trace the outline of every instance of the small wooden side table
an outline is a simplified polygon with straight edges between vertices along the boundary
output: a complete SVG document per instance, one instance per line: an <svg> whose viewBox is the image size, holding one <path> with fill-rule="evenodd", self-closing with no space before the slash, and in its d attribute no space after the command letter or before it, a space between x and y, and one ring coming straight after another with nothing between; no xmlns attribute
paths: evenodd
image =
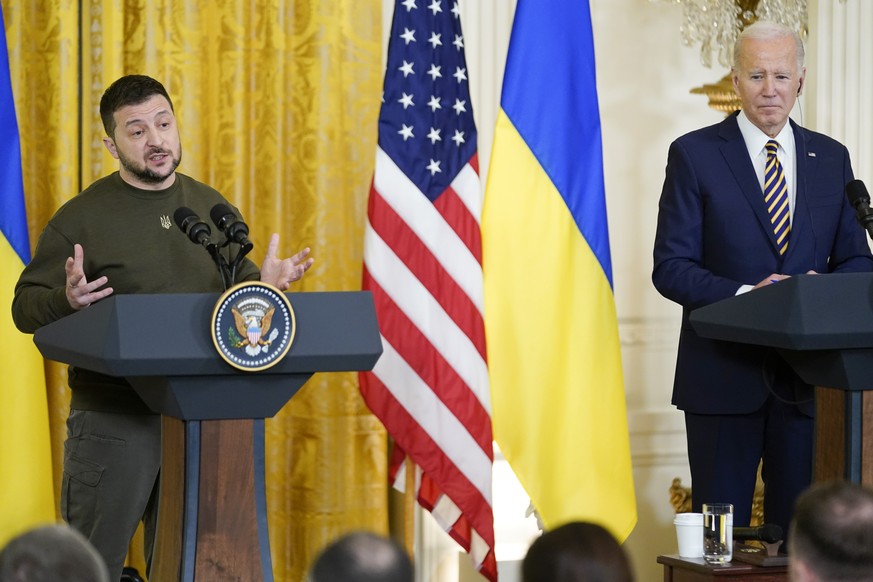
<svg viewBox="0 0 873 582"><path fill-rule="evenodd" d="M662 555L657 557L657 562L664 565L664 582L785 582L789 580L787 566L771 566L763 567L742 562L734 561L722 566L706 564L703 558L681 558L677 555Z"/></svg>

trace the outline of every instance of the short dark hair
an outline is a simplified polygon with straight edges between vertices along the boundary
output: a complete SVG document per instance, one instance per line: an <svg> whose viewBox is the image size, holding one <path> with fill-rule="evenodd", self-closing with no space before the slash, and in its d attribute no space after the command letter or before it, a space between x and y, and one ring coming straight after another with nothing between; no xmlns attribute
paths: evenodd
<svg viewBox="0 0 873 582"><path fill-rule="evenodd" d="M634 578L628 559L621 546L611 533L598 524L577 521L568 523L552 530L547 531L531 545L522 563L522 582L632 582Z"/></svg>
<svg viewBox="0 0 873 582"><path fill-rule="evenodd" d="M109 582L109 577L105 563L94 547L78 532L65 525L58 524L34 528L13 538L0 552L0 582L53 582L61 579L70 582Z"/></svg>
<svg viewBox="0 0 873 582"><path fill-rule="evenodd" d="M163 85L153 78L143 75L126 75L113 82L104 93L100 102L100 113L106 134L110 137L114 137L114 131L116 127L114 113L121 108L130 105L136 105L144 102L155 95L160 95L166 98L172 111L174 111L172 101Z"/></svg>
<svg viewBox="0 0 873 582"><path fill-rule="evenodd" d="M414 570L410 559L403 548L392 539L369 532L357 531L345 535L327 546L316 559L311 569L309 578L310 582L412 582L414 578Z"/></svg>
<svg viewBox="0 0 873 582"><path fill-rule="evenodd" d="M847 581L873 581L873 490L845 480L831 483L813 485L798 498L789 538L789 554L792 560L798 559L822 579L832 582Z"/></svg>

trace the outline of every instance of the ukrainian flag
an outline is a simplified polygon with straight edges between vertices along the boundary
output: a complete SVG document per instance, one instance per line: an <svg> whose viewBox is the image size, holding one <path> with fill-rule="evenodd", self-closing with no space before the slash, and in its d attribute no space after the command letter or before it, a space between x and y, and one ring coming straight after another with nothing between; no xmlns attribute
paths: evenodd
<svg viewBox="0 0 873 582"><path fill-rule="evenodd" d="M0 410L3 416L0 426L0 548L11 537L32 526L55 521L48 413L43 360L29 336L17 331L10 316L14 287L23 268L31 259L24 200L19 137L15 114L7 49L5 40L0 45L0 169L0 335L3 339L0 349L0 369L4 375L0 389ZM0 30L5 30L0 8Z"/></svg>
<svg viewBox="0 0 873 582"><path fill-rule="evenodd" d="M487 349L491 381L495 439L549 529L575 519L600 523L623 542L637 522L619 341L614 297L603 177L601 131L597 99L592 28L587 0L517 1L483 209L483 242Z"/></svg>

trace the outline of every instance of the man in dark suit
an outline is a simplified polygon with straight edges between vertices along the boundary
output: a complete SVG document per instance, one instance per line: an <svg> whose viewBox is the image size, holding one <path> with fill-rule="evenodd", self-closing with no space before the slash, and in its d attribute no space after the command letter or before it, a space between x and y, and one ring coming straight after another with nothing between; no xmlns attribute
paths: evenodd
<svg viewBox="0 0 873 582"><path fill-rule="evenodd" d="M811 483L814 405L812 387L803 383L772 349L699 338L687 321L691 310L799 274L873 270L873 260L865 237L844 195L844 187L853 177L848 151L843 145L821 134L804 129L788 119L805 79L803 46L797 34L782 25L759 22L746 28L735 43L732 79L743 108L722 122L681 136L670 147L655 237L653 283L662 295L684 306L672 402L685 413L694 512L707 502L734 503L734 524L748 525L759 460L765 485L764 520L781 526L787 533L796 497Z"/></svg>

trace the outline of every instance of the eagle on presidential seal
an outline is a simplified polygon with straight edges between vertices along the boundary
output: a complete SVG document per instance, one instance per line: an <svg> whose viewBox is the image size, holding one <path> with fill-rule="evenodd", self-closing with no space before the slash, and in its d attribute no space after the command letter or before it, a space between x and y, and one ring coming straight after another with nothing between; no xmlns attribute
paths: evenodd
<svg viewBox="0 0 873 582"><path fill-rule="evenodd" d="M261 299L251 298L242 301L231 308L238 337L237 341L232 342L233 347L243 349L250 356L255 356L262 352L267 352L279 333L277 329L271 329L271 322L276 307Z"/></svg>

